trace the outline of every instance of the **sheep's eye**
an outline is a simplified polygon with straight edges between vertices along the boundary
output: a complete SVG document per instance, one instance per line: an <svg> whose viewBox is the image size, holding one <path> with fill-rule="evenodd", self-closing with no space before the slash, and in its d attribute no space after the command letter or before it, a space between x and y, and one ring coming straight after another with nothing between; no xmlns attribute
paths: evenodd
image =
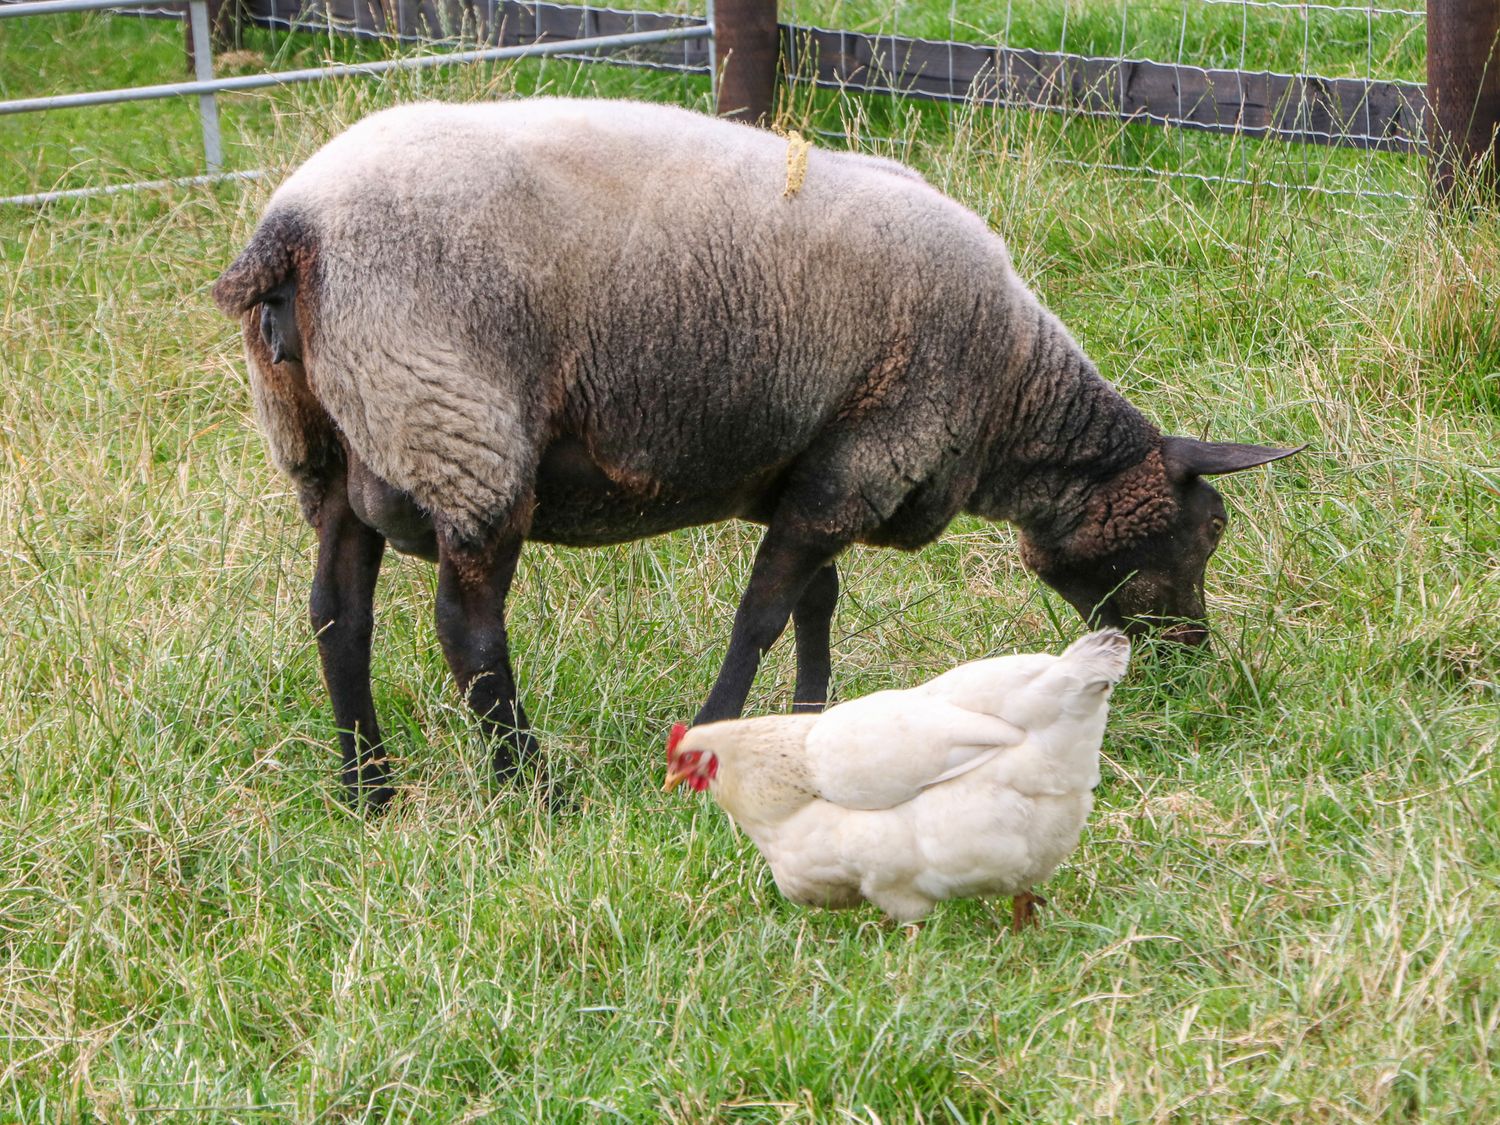
<svg viewBox="0 0 1500 1125"><path fill-rule="evenodd" d="M1214 539L1220 538L1226 526L1226 519L1216 516L1212 518L1210 526Z"/></svg>

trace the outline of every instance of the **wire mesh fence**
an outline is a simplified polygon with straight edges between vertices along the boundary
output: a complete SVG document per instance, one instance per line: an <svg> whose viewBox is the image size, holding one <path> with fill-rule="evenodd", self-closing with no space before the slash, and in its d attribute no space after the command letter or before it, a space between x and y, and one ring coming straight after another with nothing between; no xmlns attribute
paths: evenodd
<svg viewBox="0 0 1500 1125"><path fill-rule="evenodd" d="M1419 154L1425 150L1424 11L1371 5L1297 4L1266 0L1013 0L989 6L900 4L850 19L851 6L814 0L791 0L783 5L785 62L791 79L820 87L873 92L902 99L1048 114L1068 139L1057 159L1124 173L1375 197L1410 198L1421 191L1422 164L1414 159L1382 159L1326 150L1353 148L1373 153ZM1217 142L1193 134L1218 134Z"/></svg>
<svg viewBox="0 0 1500 1125"><path fill-rule="evenodd" d="M290 31L327 30L360 38L429 45L482 44L500 46L556 42L705 26L708 18L702 13L677 14L644 10L548 3L525 3L514 0L483 0L479 3L442 3L431 0L400 0L390 4L379 0L245 0L241 7L245 20L256 25ZM652 44L613 51L607 56L564 52L554 57L570 62L594 62L606 57L612 65L708 74L710 49L705 40L686 40L668 44Z"/></svg>
<svg viewBox="0 0 1500 1125"><path fill-rule="evenodd" d="M328 79L381 76L400 90L399 75L467 64L492 64L503 69L527 60L551 58L578 63L602 52L618 52L624 66L706 76L710 69L706 18L674 19L655 14L495 1L483 7L404 2L386 7L333 0L311 4L236 5L233 22L273 29L271 40L258 43L264 51L233 51L219 58L242 73L214 77L203 0L191 0L195 27L187 59L196 69L195 81L183 81L180 72L162 76L172 80L78 89L74 72L52 73L54 88L31 96L0 100L0 118L15 121L18 115L106 107L113 110L131 103L196 96L203 116L204 160L212 174L221 170L215 95L265 91ZM49 166L44 140L41 158L28 170L24 160L0 163L29 176L31 190L8 195L0 178L0 203L32 204L118 191L121 187L203 183L206 177L189 174L165 175L166 167L139 168L130 184L77 184L79 162L58 170ZM158 11L156 4L130 4L129 0L0 0L0 16L9 25L65 17L111 20L116 4L133 14ZM0 41L0 92L15 92L4 50ZM161 34L149 37L149 53L158 72L163 62ZM427 89L462 96L463 89L433 81ZM225 172L225 178L254 178L254 168ZM66 143L69 158L88 151L89 145ZM94 138L96 129L79 128L79 138ZM311 66L287 65L310 56ZM264 110L239 100L238 109ZM0 152L13 147L0 135ZM56 149L59 134L53 131L49 144ZM631 93L617 84L614 93Z"/></svg>
<svg viewBox="0 0 1500 1125"><path fill-rule="evenodd" d="M1006 136L1050 134L1056 161L1139 175L1383 198L1408 198L1421 192L1425 108L1425 22L1423 10L1393 6L1253 0L1022 0L962 7L954 0L885 1L783 0L780 8L784 114L799 118L831 141L887 148L911 130L902 119L983 112L1009 126L995 129L997 157L1009 153ZM392 49L501 47L653 32L705 24L710 13L665 0L640 0L630 8L486 0L242 0L235 18L276 35L387 42ZM708 77L712 48L705 38L630 47L604 55L564 52L562 60Z"/></svg>
<svg viewBox="0 0 1500 1125"><path fill-rule="evenodd" d="M783 71L791 83L847 95L893 98L897 106L921 102L1049 114L1070 134L1060 159L1136 174L1378 197L1410 198L1421 191L1418 161L1360 159L1316 147L1413 154L1424 150L1424 12L1410 8L1253 0L1013 0L979 7L943 0L859 4L828 0L790 0L781 5ZM247 0L254 18L289 27L326 22L368 36L414 39L479 33L504 41L587 34L598 28L665 26L698 18L681 13L485 0L479 5L403 0ZM895 133L871 135L890 113L847 113L843 105L820 117L824 138L854 144L889 143ZM705 44L675 57L658 49L587 60L704 73L708 64ZM1250 138L1292 143L1261 148L1232 143ZM1218 134L1231 140L1210 143L1192 133Z"/></svg>

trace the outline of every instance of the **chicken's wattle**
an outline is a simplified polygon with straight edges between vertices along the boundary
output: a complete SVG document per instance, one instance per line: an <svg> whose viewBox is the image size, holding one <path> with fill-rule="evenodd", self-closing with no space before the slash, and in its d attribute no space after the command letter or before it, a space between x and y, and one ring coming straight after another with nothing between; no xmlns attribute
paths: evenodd
<svg viewBox="0 0 1500 1125"><path fill-rule="evenodd" d="M719 764L716 756L698 751L679 752L678 748L689 728L683 723L675 723L671 729L667 743L667 780L665 788L670 790L680 783L686 783L693 791L701 793L707 789L718 771Z"/></svg>
<svg viewBox="0 0 1500 1125"><path fill-rule="evenodd" d="M695 767L695 772L686 779L688 784L696 793L706 791L711 781L717 773L718 767L718 759L710 756L705 767Z"/></svg>

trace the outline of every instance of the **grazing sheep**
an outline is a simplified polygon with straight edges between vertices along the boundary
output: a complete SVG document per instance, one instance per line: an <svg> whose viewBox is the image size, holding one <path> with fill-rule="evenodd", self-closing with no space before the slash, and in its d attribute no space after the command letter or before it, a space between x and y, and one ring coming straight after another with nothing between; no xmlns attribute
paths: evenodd
<svg viewBox="0 0 1500 1125"><path fill-rule="evenodd" d="M718 678L696 722L739 716L761 657L792 618L797 631L796 707L817 710L826 698L837 554L854 542L913 550L933 540L960 511L1017 524L1025 562L1083 614L1109 626L1168 621L1185 642L1203 641L1203 571L1227 518L1220 496L1200 477L1258 466L1293 451L1165 437L1101 378L1058 320L1016 279L1004 243L976 216L894 162L814 150L799 189L786 195L787 143L768 133L661 105L540 98L504 104L412 105L372 115L327 144L279 187L250 243L213 288L219 308L242 322L255 405L276 463L293 478L320 545L310 604L351 790L377 806L391 795L369 684L373 592L385 544L438 562L438 635L461 689L494 740L501 774L534 749L509 662L504 606L523 540L601 545L736 517L767 525Z"/></svg>

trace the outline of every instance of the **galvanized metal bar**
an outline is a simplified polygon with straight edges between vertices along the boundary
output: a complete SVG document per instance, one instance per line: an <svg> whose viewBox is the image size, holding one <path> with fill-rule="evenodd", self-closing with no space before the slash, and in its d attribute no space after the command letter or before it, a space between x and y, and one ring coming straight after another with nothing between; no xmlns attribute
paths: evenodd
<svg viewBox="0 0 1500 1125"><path fill-rule="evenodd" d="M106 9L157 8L164 7L167 0L27 0L27 2L11 4L0 4L0 18L6 18L45 14L55 14Z"/></svg>
<svg viewBox="0 0 1500 1125"><path fill-rule="evenodd" d="M711 33L709 39L709 72L711 84L711 93L715 106L718 102L720 78L718 67L718 43L716 13L716 0L706 0L706 22Z"/></svg>
<svg viewBox="0 0 1500 1125"><path fill-rule="evenodd" d="M252 90L348 76L372 76L395 70L421 69L478 62L514 60L560 54L602 51L656 43L703 39L713 34L707 25L648 32L458 52L218 79L31 98L0 102L0 115L233 91Z"/></svg>
<svg viewBox="0 0 1500 1125"><path fill-rule="evenodd" d="M0 197L0 206L7 205L34 206L55 202L106 196L144 190L159 190L175 187L195 186L234 181L251 181L263 178L270 174L264 170L250 170L197 176L150 180L72 189L64 189L4 197Z"/></svg>
<svg viewBox="0 0 1500 1125"><path fill-rule="evenodd" d="M213 60L207 0L190 0L189 9L195 76L200 83L213 81ZM199 112L206 166L210 174L221 172L223 165L222 142L215 94L211 91L198 95Z"/></svg>

